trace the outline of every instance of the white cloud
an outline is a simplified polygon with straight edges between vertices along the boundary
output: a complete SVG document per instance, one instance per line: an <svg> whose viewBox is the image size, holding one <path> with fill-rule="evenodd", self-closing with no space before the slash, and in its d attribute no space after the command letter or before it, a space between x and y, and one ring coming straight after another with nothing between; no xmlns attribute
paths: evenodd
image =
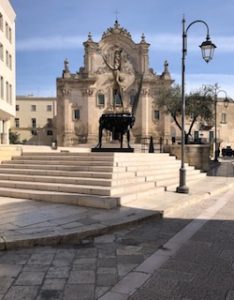
<svg viewBox="0 0 234 300"><path fill-rule="evenodd" d="M192 90L200 88L203 85L213 85L217 82L220 88L220 89L224 90L227 92L228 96L233 98L234 100L234 84L233 86L234 79L234 75L232 74L186 74L186 92L188 92ZM172 74L172 78L175 79L176 83L181 83L181 74L180 74L174 73L176 74Z"/></svg>

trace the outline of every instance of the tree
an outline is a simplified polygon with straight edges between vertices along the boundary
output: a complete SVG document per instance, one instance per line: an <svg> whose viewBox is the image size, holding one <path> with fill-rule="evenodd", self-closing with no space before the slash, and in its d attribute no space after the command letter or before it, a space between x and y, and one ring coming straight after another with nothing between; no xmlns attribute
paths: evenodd
<svg viewBox="0 0 234 300"><path fill-rule="evenodd" d="M10 144L16 144L20 143L19 137L21 137L19 136L21 135L16 132L12 132L10 129L9 134L9 138Z"/></svg>
<svg viewBox="0 0 234 300"><path fill-rule="evenodd" d="M214 101L211 95L214 94L214 86L203 86L199 90L191 92L185 96L185 103L186 101L185 109L185 113L186 117L191 119L189 129L185 133L185 143L188 143L188 139L191 134L193 126L197 121L201 123L204 122L209 122L213 117L213 107ZM182 100L181 91L181 87L178 85L175 85L168 87L163 86L160 90L159 95L159 99L158 104L160 108L165 108L167 113L170 113L173 119L180 130L182 130L181 122L181 98Z"/></svg>

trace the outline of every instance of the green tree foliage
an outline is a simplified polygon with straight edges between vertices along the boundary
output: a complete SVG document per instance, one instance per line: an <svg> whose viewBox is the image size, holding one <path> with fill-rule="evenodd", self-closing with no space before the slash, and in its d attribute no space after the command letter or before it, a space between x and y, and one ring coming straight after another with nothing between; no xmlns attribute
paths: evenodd
<svg viewBox="0 0 234 300"><path fill-rule="evenodd" d="M9 134L9 138L10 144L16 144L20 143L19 136L21 135L16 132L12 132L10 129Z"/></svg>
<svg viewBox="0 0 234 300"><path fill-rule="evenodd" d="M186 105L185 106L185 114L187 118L191 120L189 128L185 133L186 143L188 140L188 136L191 135L192 129L196 121L197 122L207 122L211 121L213 117L213 113L214 101L212 95L214 95L214 87L210 86L204 86L196 91L191 92L185 96ZM181 123L181 100L182 102L181 87L178 85L175 85L168 87L163 86L160 90L158 104L160 108L165 108L166 112L170 114L175 122L179 129L182 130Z"/></svg>

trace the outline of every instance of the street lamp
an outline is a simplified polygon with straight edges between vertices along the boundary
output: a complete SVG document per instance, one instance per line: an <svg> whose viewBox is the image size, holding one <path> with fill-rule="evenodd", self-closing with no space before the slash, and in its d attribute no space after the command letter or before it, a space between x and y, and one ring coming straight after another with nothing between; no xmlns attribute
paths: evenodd
<svg viewBox="0 0 234 300"><path fill-rule="evenodd" d="M216 47L211 41L210 39L209 32L209 28L207 24L207 23L202 20L196 20L190 23L186 29L185 18L183 18L182 21L182 91L181 112L182 116L181 123L182 121L181 140L181 158L180 177L179 186L178 186L176 191L179 193L188 193L189 191L188 187L186 185L186 170L184 164L184 158L185 130L185 60L187 52L187 33L189 29L193 24L198 23L203 23L206 27L207 31L206 40L199 47L201 48L202 54L203 59L208 63L213 57L214 51Z"/></svg>
<svg viewBox="0 0 234 300"><path fill-rule="evenodd" d="M217 82L215 85L214 94L215 116L215 122L214 127L215 127L214 144L214 161L217 162L218 162L218 155L219 149L217 141L217 108L218 98L218 94L222 92L223 93L225 94L225 98L223 102L224 102L224 107L227 108L229 104L230 101L232 101L232 99L228 98L227 93L225 90L219 89Z"/></svg>

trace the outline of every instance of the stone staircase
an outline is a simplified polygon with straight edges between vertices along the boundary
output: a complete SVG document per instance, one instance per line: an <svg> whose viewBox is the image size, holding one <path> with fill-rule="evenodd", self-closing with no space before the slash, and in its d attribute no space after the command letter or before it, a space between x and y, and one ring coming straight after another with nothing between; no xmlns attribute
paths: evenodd
<svg viewBox="0 0 234 300"><path fill-rule="evenodd" d="M178 185L180 162L173 157L163 153L154 154L142 153L86 153L56 152L44 153L28 152L21 155L13 157L12 160L3 161L0 167L0 196L3 196L60 203L74 204L76 205L110 209L134 200L141 198L147 199L147 196L155 194L170 187ZM192 167L186 166L187 172L187 181L192 182L200 179L207 175Z"/></svg>

